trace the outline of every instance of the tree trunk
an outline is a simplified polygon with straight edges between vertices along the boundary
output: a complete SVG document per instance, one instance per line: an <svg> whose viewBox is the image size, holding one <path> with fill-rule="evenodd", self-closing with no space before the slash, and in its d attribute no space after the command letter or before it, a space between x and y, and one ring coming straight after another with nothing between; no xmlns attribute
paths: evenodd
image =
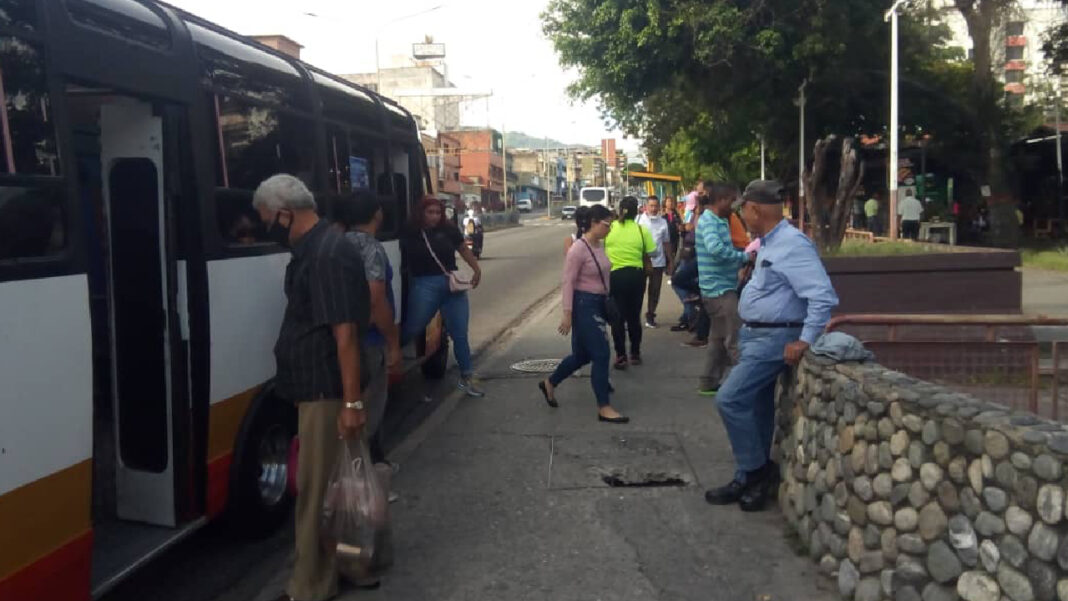
<svg viewBox="0 0 1068 601"><path fill-rule="evenodd" d="M806 171L803 177L810 217L812 221L812 235L815 243L822 253L832 252L840 247L852 213L855 196L863 178L864 164L858 157L853 138L849 137L840 140L837 136L832 135L815 142L812 169Z"/></svg>
<svg viewBox="0 0 1068 601"><path fill-rule="evenodd" d="M1001 246L1012 246L1018 242L1019 227L1014 210L1016 203L1010 189L1002 150L1003 142L1000 129L1001 121L1001 111L998 100L1000 93L999 84L994 76L992 35L996 21L1011 5L1011 0L955 0L955 4L965 20L969 35L973 43L973 92L978 124L977 139L980 155L983 161L982 171L976 175L979 185L988 187L990 194L986 199L990 209L991 227L993 242Z"/></svg>

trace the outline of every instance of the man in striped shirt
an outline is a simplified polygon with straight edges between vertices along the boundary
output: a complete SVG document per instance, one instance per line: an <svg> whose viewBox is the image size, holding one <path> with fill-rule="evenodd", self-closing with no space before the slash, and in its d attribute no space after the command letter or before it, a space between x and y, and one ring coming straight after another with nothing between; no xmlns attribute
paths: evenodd
<svg viewBox="0 0 1068 601"><path fill-rule="evenodd" d="M711 322L711 326L705 367L701 377L699 393L705 396L715 396L721 382L738 359L737 335L740 327L740 319L738 315L738 271L750 258L732 244L730 225L731 205L737 195L737 190L732 186L725 184L715 184L710 188L706 185L705 194L699 201L706 206L698 221L696 233L696 250L702 303Z"/></svg>

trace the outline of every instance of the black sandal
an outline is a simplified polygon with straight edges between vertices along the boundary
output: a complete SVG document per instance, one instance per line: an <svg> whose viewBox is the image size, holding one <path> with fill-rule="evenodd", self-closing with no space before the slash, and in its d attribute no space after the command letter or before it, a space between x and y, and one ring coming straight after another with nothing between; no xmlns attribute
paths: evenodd
<svg viewBox="0 0 1068 601"><path fill-rule="evenodd" d="M558 403L554 398L550 397L544 379L543 381L539 381L538 386L544 397L547 404L552 408L558 408Z"/></svg>

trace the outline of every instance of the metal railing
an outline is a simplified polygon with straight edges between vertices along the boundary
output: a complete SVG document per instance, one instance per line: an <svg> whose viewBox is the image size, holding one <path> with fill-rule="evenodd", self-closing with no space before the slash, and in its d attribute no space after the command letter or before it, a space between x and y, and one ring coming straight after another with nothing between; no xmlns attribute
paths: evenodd
<svg viewBox="0 0 1068 601"><path fill-rule="evenodd" d="M844 331L860 339L876 356L876 361L889 368L987 400L1056 420L1068 419L1068 387L1060 381L1068 372L1064 350L1068 342L1068 319L1024 315L880 314L860 314L835 317L827 326L827 331Z"/></svg>

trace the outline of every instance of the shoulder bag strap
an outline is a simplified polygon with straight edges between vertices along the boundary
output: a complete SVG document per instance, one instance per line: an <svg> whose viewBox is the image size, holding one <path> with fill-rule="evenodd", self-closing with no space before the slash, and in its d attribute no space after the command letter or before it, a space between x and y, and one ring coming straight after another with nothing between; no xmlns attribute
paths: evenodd
<svg viewBox="0 0 1068 601"><path fill-rule="evenodd" d="M605 279L603 271L595 254L593 253L592 248L589 244L584 238L580 237L580 239L587 248L589 253L591 257L594 261L598 271L602 284L607 292L609 289L608 285Z"/></svg>
<svg viewBox="0 0 1068 601"><path fill-rule="evenodd" d="M442 271L444 275L450 275L450 273L445 267L436 254L430 245L426 230L422 230L422 236L423 238L429 253L434 260Z"/></svg>

